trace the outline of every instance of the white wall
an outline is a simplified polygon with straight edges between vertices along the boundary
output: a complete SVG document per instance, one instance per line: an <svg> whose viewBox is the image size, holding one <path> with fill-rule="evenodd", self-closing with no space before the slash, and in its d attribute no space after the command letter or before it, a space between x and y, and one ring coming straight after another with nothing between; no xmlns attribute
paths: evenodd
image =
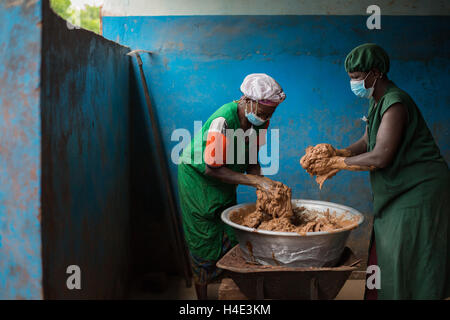
<svg viewBox="0 0 450 320"><path fill-rule="evenodd" d="M376 4L381 8L381 14L388 15L450 15L450 0L444 0L105 0L103 11L103 16L159 16L182 15L328 15L366 15L366 10L369 5Z"/></svg>

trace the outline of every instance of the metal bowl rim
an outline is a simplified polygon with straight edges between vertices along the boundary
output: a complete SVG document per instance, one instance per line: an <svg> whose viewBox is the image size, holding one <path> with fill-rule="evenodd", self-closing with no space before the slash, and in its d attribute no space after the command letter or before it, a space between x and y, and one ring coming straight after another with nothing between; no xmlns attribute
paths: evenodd
<svg viewBox="0 0 450 320"><path fill-rule="evenodd" d="M260 230L253 228L248 227L232 222L229 218L229 213L233 210L235 210L245 206L256 204L251 202L247 202L230 207L223 211L221 215L221 218L223 222L237 229L248 232L261 234L275 236L302 237L308 236L327 235L337 234L339 233L351 231L353 229L348 229L342 228L332 232L321 231L317 232L307 232L306 235L301 235L295 232L283 232L264 230ZM315 200L299 199L293 199L292 202L299 201L306 204L317 204L324 205L347 211L352 214L360 217L360 220L355 228L359 227L364 221L364 216L360 212L353 208L343 205L331 202Z"/></svg>

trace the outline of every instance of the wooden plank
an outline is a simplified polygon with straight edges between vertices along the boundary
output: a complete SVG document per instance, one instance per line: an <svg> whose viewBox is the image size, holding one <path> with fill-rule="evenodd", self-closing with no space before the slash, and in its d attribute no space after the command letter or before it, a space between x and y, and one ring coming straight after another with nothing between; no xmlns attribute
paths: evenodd
<svg viewBox="0 0 450 320"><path fill-rule="evenodd" d="M241 292L239 288L234 281L230 278L223 278L219 287L218 298L220 300L248 300L248 298Z"/></svg>

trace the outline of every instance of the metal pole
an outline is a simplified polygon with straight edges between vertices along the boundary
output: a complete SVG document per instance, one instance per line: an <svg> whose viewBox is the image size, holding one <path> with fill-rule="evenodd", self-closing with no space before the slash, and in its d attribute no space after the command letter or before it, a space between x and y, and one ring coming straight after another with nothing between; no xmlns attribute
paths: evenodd
<svg viewBox="0 0 450 320"><path fill-rule="evenodd" d="M164 187L168 197L170 216L175 236L175 242L176 250L179 254L176 256L181 257L184 275L187 287L191 287L191 271L185 244L181 236L179 219L178 218L178 212L168 167L165 160L166 160L156 117L153 109L144 72L142 67L143 63L141 58L138 52L145 52L150 53L149 51L139 50L134 50L126 55L135 55L138 63L148 111L150 115L151 124L157 151L158 160L160 164Z"/></svg>

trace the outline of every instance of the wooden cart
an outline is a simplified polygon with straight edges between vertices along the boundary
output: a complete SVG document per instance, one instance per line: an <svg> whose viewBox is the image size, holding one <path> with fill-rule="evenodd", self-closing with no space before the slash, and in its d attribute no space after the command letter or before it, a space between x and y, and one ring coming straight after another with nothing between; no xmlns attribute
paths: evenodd
<svg viewBox="0 0 450 320"><path fill-rule="evenodd" d="M356 270L361 260L356 258L350 248L346 247L339 262L336 267L320 268L297 268L278 266L265 266L248 262L244 258L238 244L216 263L218 267L225 270L228 278L224 278L219 288L219 300L238 299L309 299L315 300L320 299L334 299L337 295L352 272Z"/></svg>

